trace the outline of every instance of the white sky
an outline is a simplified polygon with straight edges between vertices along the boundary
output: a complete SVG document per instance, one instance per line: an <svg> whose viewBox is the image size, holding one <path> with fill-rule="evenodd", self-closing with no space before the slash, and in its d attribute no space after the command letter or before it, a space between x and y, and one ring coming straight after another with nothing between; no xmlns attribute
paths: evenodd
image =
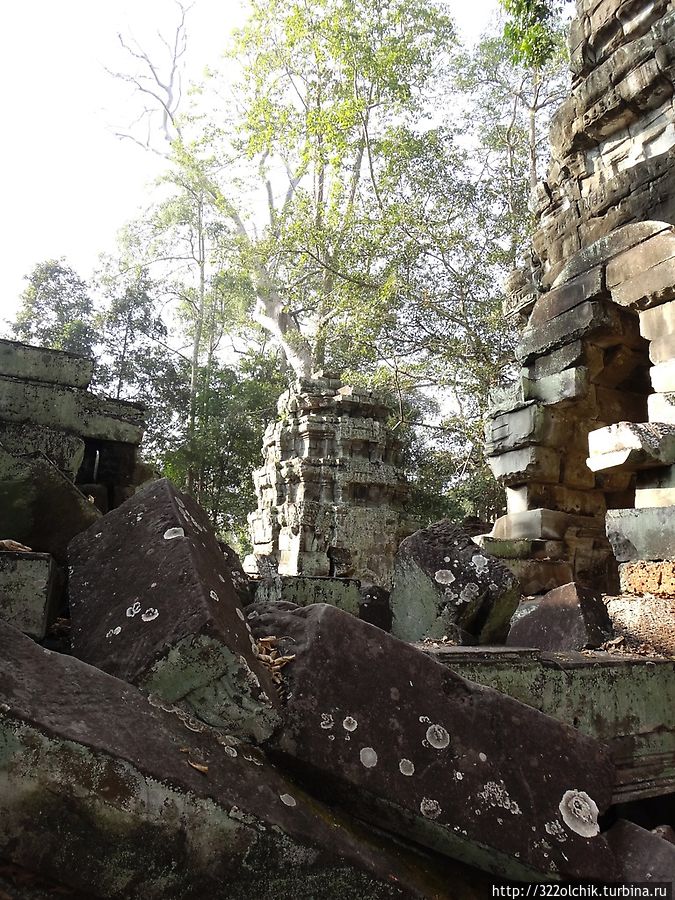
<svg viewBox="0 0 675 900"><path fill-rule="evenodd" d="M113 249L117 230L143 205L145 187L159 172L160 159L114 136L114 128L128 124L129 94L105 70L123 67L116 33L133 34L143 46L149 46L158 29L169 37L176 24L176 6L167 0L18 0L5 4L0 42L0 79L4 87L1 111L0 171L2 179L0 233L0 332L5 331L4 321L13 316L27 274L42 260L63 257L85 279L91 275L100 252ZM241 0L195 0L189 16L188 74L197 79L206 65L217 61L232 27L243 20ZM449 0L458 25L467 42L475 40L497 9L498 0Z"/></svg>

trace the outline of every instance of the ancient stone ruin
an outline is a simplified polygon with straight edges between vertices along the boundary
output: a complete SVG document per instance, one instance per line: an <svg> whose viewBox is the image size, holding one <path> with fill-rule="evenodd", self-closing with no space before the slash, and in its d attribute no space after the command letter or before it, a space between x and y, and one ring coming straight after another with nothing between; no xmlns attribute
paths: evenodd
<svg viewBox="0 0 675 900"><path fill-rule="evenodd" d="M571 94L557 113L551 130L552 160L547 180L539 187L533 270L513 278L508 310L526 322L517 352L521 369L514 387L495 396L486 449L494 475L506 486L508 514L497 522L484 548L501 557L518 576L525 594L538 595L572 580L618 596L607 605L617 627L661 650L675 651L675 607L669 579L675 557L675 480L675 227L675 181L671 161L675 143L674 78L675 15L669 2L605 2L580 2L570 36L574 79Z"/></svg>
<svg viewBox="0 0 675 900"><path fill-rule="evenodd" d="M391 412L378 396L343 385L339 378L324 376L297 381L278 399L278 421L268 424L263 445L264 467L253 473L259 508L249 517L255 556L272 559L280 575L356 577L388 588L391 583L394 556L400 540L413 530L403 512L407 490L400 459L400 448L385 424ZM251 570L258 571L254 559Z"/></svg>
<svg viewBox="0 0 675 900"><path fill-rule="evenodd" d="M537 271L518 275L509 307L524 319L518 383L496 397L486 447L493 470L508 488L508 513L489 534L473 538L455 523L439 521L410 535L403 508L405 485L381 401L326 376L293 385L265 437L265 466L255 474L260 506L251 518L256 550L254 578L214 532L204 511L166 479L156 480L138 458L144 415L138 406L100 399L88 390L92 363L60 352L0 341L0 898L40 900L58 895L83 900L416 898L476 900L515 882L675 883L675 549L670 511L675 505L675 381L671 384L675 342L675 205L670 212L669 148L675 141L669 61L675 41L675 13L667 3L580 0L572 31L573 93L555 121L552 171L540 194L540 226L535 239Z"/></svg>

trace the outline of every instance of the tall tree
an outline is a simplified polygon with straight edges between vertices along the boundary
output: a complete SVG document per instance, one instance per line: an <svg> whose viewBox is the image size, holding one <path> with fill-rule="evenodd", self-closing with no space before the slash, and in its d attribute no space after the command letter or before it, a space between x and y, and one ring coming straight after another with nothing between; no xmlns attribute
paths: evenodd
<svg viewBox="0 0 675 900"><path fill-rule="evenodd" d="M11 330L13 337L21 341L89 356L93 355L95 332L93 325L93 305L89 288L76 272L62 260L47 260L37 265L28 277L28 285L21 296L21 304Z"/></svg>

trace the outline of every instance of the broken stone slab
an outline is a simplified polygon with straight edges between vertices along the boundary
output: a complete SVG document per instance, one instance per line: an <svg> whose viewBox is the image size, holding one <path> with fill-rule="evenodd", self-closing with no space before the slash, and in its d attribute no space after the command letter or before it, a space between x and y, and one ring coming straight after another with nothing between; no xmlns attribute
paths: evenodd
<svg viewBox="0 0 675 900"><path fill-rule="evenodd" d="M663 597L675 598L675 560L665 560L656 562L652 561L641 560L633 562L624 563L619 566L620 586L623 594L641 596L647 594Z"/></svg>
<svg viewBox="0 0 675 900"><path fill-rule="evenodd" d="M37 381L81 388L87 388L91 380L94 365L93 360L64 351L43 348L7 340L0 340L0 375L10 376L31 381Z"/></svg>
<svg viewBox="0 0 675 900"><path fill-rule="evenodd" d="M60 563L65 561L68 541L100 518L100 512L56 466L40 455L22 456L12 455L0 446L0 533L29 546L36 552L49 553Z"/></svg>
<svg viewBox="0 0 675 900"><path fill-rule="evenodd" d="M629 279L621 282L611 289L611 296L613 301L621 306L639 310L644 310L671 301L675 298L675 258L671 257L662 261ZM673 243L671 238L669 252L673 253Z"/></svg>
<svg viewBox="0 0 675 900"><path fill-rule="evenodd" d="M648 418L649 422L666 423L671 425L675 425L675 392L666 392L664 393L654 393L649 395L647 399L648 413Z"/></svg>
<svg viewBox="0 0 675 900"><path fill-rule="evenodd" d="M567 583L550 591L523 615L515 615L505 644L512 646L532 647L546 651L559 652L578 651L600 647L612 636L612 625L604 603L599 595L574 583Z"/></svg>
<svg viewBox="0 0 675 900"><path fill-rule="evenodd" d="M643 311L639 313L640 332L645 339L650 340L658 339L675 332L675 302L672 300L661 305Z"/></svg>
<svg viewBox="0 0 675 900"><path fill-rule="evenodd" d="M53 462L55 466L73 481L82 463L85 449L84 441L78 436L54 429L35 426L29 423L8 423L1 420L2 413L0 410L0 445L9 452L18 455L42 454Z"/></svg>
<svg viewBox="0 0 675 900"><path fill-rule="evenodd" d="M603 348L620 344L639 349L645 346L640 336L637 323L633 315L617 306L600 301L587 301L549 321L545 325L525 330L516 351L516 355L523 365L531 364L535 357L547 354L581 338L591 338L594 344Z"/></svg>
<svg viewBox="0 0 675 900"><path fill-rule="evenodd" d="M650 378L654 391L658 393L669 393L675 391L675 358L650 367Z"/></svg>
<svg viewBox="0 0 675 900"><path fill-rule="evenodd" d="M507 567L497 560L483 553L474 542L459 526L445 520L416 532L401 543L395 560L393 584L390 601L393 616L392 633L403 640L414 641L451 636L461 640L463 631L473 635L482 643L498 642L505 637L510 618L520 599L520 589L516 580Z"/></svg>
<svg viewBox="0 0 675 900"><path fill-rule="evenodd" d="M230 736L213 733L180 710L71 657L47 651L5 624L0 622L0 852L14 862L61 881L91 897L120 898L212 897L221 900L247 900L251 897L340 896L447 896L431 860L368 834L361 826L318 802L271 765L261 752ZM451 862L443 876L459 884L463 898L471 896L464 867ZM473 879L480 891L481 876Z"/></svg>
<svg viewBox="0 0 675 900"><path fill-rule="evenodd" d="M0 414L3 421L20 423L29 422L37 426L64 430L85 438L113 441L138 445L142 438L145 422L145 409L141 405L119 400L114 400L98 397L82 389L35 381L28 381L0 375Z"/></svg>
<svg viewBox="0 0 675 900"><path fill-rule="evenodd" d="M654 651L675 658L675 598L655 595L633 596L624 594L620 596L606 598L607 610L616 634L625 636L629 644L652 647Z"/></svg>
<svg viewBox="0 0 675 900"><path fill-rule="evenodd" d="M525 539L500 539L487 535L482 535L475 539L477 544L489 555L502 559L542 559L546 558L557 559L565 558L565 544L561 541Z"/></svg>
<svg viewBox="0 0 675 900"><path fill-rule="evenodd" d="M618 562L629 562L639 560L663 560L675 558L675 507L628 509L613 509L608 511L606 518L607 535Z"/></svg>
<svg viewBox="0 0 675 900"><path fill-rule="evenodd" d="M60 599L61 580L53 559L49 554L26 552L0 552L0 618L36 640L40 641L45 637L48 627L56 616Z"/></svg>
<svg viewBox="0 0 675 900"><path fill-rule="evenodd" d="M337 606L354 615L358 615L361 598L360 583L357 579L302 576L280 576L274 580L264 579L255 588L254 601L258 603L284 601L293 603L300 606L305 606L316 603L326 603Z"/></svg>
<svg viewBox="0 0 675 900"><path fill-rule="evenodd" d="M662 507L675 505L675 467L669 466L637 472L636 479L635 501L633 505L638 508Z"/></svg>
<svg viewBox="0 0 675 900"><path fill-rule="evenodd" d="M529 319L529 326L534 327L540 326L586 301L601 298L607 295L604 274L604 267L597 266L583 274L539 296L535 304Z"/></svg>
<svg viewBox="0 0 675 900"><path fill-rule="evenodd" d="M487 457L488 464L495 478L505 485L518 484L532 480L548 483L558 483L560 473L560 451L553 448L535 445L493 456Z"/></svg>
<svg viewBox="0 0 675 900"><path fill-rule="evenodd" d="M71 543L69 588L74 654L85 662L156 694L168 703L181 703L197 718L216 728L231 730L256 741L269 735L277 719L278 698L270 672L259 660L257 646L246 623L237 592L237 578L248 581L228 564L204 512L190 497L177 491L166 478L147 486Z"/></svg>
<svg viewBox="0 0 675 900"><path fill-rule="evenodd" d="M620 819L607 831L607 840L612 849L619 864L620 872L617 880L625 884L635 883L650 884L652 892L658 883L669 887L671 891L675 886L675 846L667 840L627 820Z"/></svg>
<svg viewBox="0 0 675 900"><path fill-rule="evenodd" d="M652 268L675 257L675 230L671 227L666 230L650 237L633 247L622 252L607 263L606 270L607 285L611 289L624 287L626 283L649 272ZM621 301L612 295L616 303Z"/></svg>
<svg viewBox="0 0 675 900"><path fill-rule="evenodd" d="M651 422L647 423L620 422L610 426L590 432L588 437L589 451L588 466L593 471L606 470L619 467L629 470L659 467L675 463L675 425Z"/></svg>
<svg viewBox="0 0 675 900"><path fill-rule="evenodd" d="M292 646L296 657L284 670L289 699L283 711L283 723L269 745L317 788L338 799L360 817L452 857L468 861L498 876L526 880L566 877L601 878L615 868L596 820L611 800L613 767L603 746L573 730L497 692L466 681L414 648L330 606L318 606L282 612L273 606L250 619L256 634L278 634L282 650Z"/></svg>
<svg viewBox="0 0 675 900"><path fill-rule="evenodd" d="M570 562L566 560L540 559L516 559L512 560L504 560L504 564L508 567L518 580L523 594L527 596L532 596L544 594L574 578L574 570Z"/></svg>

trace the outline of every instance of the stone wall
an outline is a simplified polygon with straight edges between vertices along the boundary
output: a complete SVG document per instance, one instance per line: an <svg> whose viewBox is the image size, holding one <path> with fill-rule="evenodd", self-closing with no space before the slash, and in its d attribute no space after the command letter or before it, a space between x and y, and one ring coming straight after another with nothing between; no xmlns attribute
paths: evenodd
<svg viewBox="0 0 675 900"><path fill-rule="evenodd" d="M385 426L390 409L371 392L359 392L335 378L325 377L298 381L278 399L279 418L267 426L263 446L264 466L253 474L259 507L249 518L255 555L275 557L281 575L350 576L385 586L390 584L394 557L399 541L413 530L401 513L408 488L398 459L399 447Z"/></svg>
<svg viewBox="0 0 675 900"><path fill-rule="evenodd" d="M675 385L671 372L675 348L672 302L675 298L675 173L672 162L675 139L675 12L672 2L637 0L579 0L570 35L573 81L570 95L555 116L551 131L552 158L546 181L538 187L532 270L513 273L506 313L520 316L524 329L516 355L521 367L516 383L509 390L495 393L485 449L494 474L507 488L508 513L493 529L493 546L519 576L526 593L539 594L571 579L619 592L615 542L610 529L614 553L605 535L605 515L612 522L637 504L645 506L649 484L670 486L670 467L675 461L664 441L673 421L671 395ZM656 440L651 433L656 423L665 423Z"/></svg>

